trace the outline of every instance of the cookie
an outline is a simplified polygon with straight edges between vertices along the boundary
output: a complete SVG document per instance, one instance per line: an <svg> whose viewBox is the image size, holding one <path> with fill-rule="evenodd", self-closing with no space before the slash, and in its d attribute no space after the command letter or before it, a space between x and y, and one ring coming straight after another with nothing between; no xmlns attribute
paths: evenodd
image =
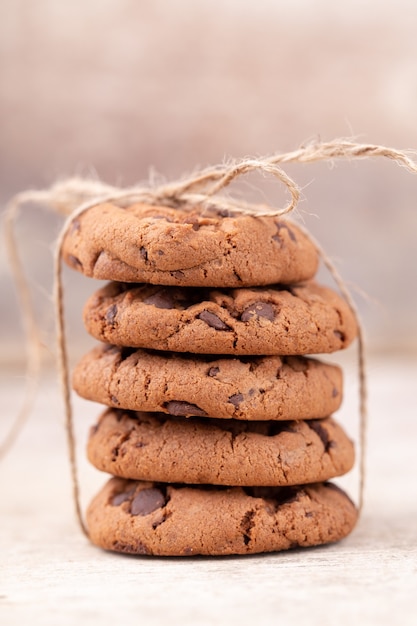
<svg viewBox="0 0 417 626"><path fill-rule="evenodd" d="M353 467L354 455L353 445L340 426L332 418L310 421L251 422L197 418L193 420L156 413L132 412L108 409L91 429L88 445L88 458L95 467L112 475L130 479L177 483L246 486L283 486L319 482L347 473Z"/></svg>
<svg viewBox="0 0 417 626"><path fill-rule="evenodd" d="M63 243L63 257L67 264L88 276L100 279L168 285L193 286L216 286L235 287L296 282L314 277L318 264L317 250L311 240L292 222L274 217L257 217L244 215L223 217L215 210L206 210L203 215L197 211L190 212L159 206L136 204L123 208L108 203L93 207L74 219Z"/></svg>
<svg viewBox="0 0 417 626"><path fill-rule="evenodd" d="M133 554L171 556L251 554L326 544L340 540L351 532L357 520L357 510L346 494L331 483L297 487L267 487L255 488L167 485L162 483L133 481L113 477L92 501L87 512L87 524L92 542L104 549Z"/></svg>
<svg viewBox="0 0 417 626"><path fill-rule="evenodd" d="M295 286L225 290L194 289L111 283L98 291L87 301L84 311L84 321L87 331L98 339L112 344L172 351L213 354L258 355L290 355L330 353L347 347L356 336L357 328L353 313L343 298L329 288L311 282Z"/></svg>
<svg viewBox="0 0 417 626"><path fill-rule="evenodd" d="M226 418L249 420L286 420L327 417L340 406L342 395L342 373L338 366L326 364L314 359L302 357L213 357L155 352L108 346L103 344L96 347L82 358L73 372L73 387L80 396L112 407L135 410L167 413L174 415Z"/></svg>

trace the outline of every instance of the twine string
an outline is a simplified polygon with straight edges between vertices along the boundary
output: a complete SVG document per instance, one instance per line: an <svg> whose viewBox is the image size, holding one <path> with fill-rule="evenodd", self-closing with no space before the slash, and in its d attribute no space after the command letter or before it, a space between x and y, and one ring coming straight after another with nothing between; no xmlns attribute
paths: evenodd
<svg viewBox="0 0 417 626"><path fill-rule="evenodd" d="M358 370L359 404L359 440L360 444L359 455L359 494L358 507L359 515L363 510L364 500L366 465L367 429L368 418L367 401L368 395L366 373L366 344L364 331L356 305L346 284L335 265L319 243L304 227L298 225L299 229L303 231L313 242L318 253L325 266L354 315L357 322L358 335L357 333L358 348L357 352L358 360L357 364Z"/></svg>
<svg viewBox="0 0 417 626"><path fill-rule="evenodd" d="M12 275L16 288L20 309L23 328L26 339L25 343L26 353L26 380L25 391L22 404L13 421L10 428L0 446L0 461L4 458L14 445L27 420L33 406L38 390L42 359L42 343L40 330L37 323L29 286L19 253L19 249L14 228L21 206L29 202L43 204L47 195L42 191L29 190L16 195L9 203L4 222L6 250L9 258Z"/></svg>
<svg viewBox="0 0 417 626"><path fill-rule="evenodd" d="M74 431L73 414L68 354L66 336L64 303L64 291L62 277L62 251L63 232L62 230L55 247L54 258L54 289L53 298L55 310L56 328L57 361L64 405L65 428L67 437L67 445L70 468L72 490L76 516L82 531L86 537L90 537L82 514L77 460L76 455L76 439Z"/></svg>
<svg viewBox="0 0 417 626"><path fill-rule="evenodd" d="M64 294L62 275L62 249L64 238L74 218L89 209L105 202L112 202L124 207L126 203L141 202L202 211L210 207L233 213L260 216L277 216L294 211L300 197L300 189L278 164L295 163L307 163L340 159L353 160L374 157L388 158L412 173L417 173L417 163L412 157L415 153L369 144L361 144L342 139L329 142L312 142L294 151L257 159L245 159L207 168L181 180L153 187L146 185L123 189L107 185L97 181L74 178L55 183L49 190L40 191L34 190L17 194L9 203L6 209L6 242L12 270L18 291L27 342L27 376L24 402L10 431L0 450L0 459L10 449L28 416L37 390L41 364L41 340L25 273L17 251L18 247L14 232L14 227L19 209L26 204L41 204L67 218L56 242L54 258L54 297L56 325L57 358L64 403L66 432L76 514L82 531L88 536L81 510L71 396L65 321ZM318 243L314 242L319 254L353 313L358 323L358 351L360 442L359 475L359 512L364 502L367 409L367 400L364 333L355 304L343 280L332 262ZM253 171L263 172L275 177L284 184L290 196L290 201L281 209L242 201L218 195L236 179Z"/></svg>

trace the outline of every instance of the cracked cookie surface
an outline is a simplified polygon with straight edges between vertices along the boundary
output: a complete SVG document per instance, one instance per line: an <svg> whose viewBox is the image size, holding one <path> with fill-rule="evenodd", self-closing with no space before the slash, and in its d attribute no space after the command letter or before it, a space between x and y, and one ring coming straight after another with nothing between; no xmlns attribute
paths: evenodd
<svg viewBox="0 0 417 626"><path fill-rule="evenodd" d="M240 287L250 285L264 285L278 282L289 283L312 278L317 270L318 256L314 244L293 222L275 217L257 217L244 215L224 217L212 210L206 210L204 216L196 211L191 212L164 207L136 204L123 208L107 203L89 209L74 219L63 243L63 258L69 266L91 277L99 279L169 285Z"/></svg>
<svg viewBox="0 0 417 626"><path fill-rule="evenodd" d="M116 408L167 413L178 416L193 416L227 418L246 420L288 420L326 417L339 408L342 398L342 373L340 367L305 357L213 357L156 352L103 345L98 346L84 356L75 368L73 374L73 387L80 396Z"/></svg>
<svg viewBox="0 0 417 626"><path fill-rule="evenodd" d="M88 299L84 309L84 323L88 332L101 341L117 345L183 352L211 354L260 355L293 355L330 353L347 347L356 336L357 330L354 316L344 299L331 289L312 282L297 285L262 288L217 290L133 285L112 282L100 289Z"/></svg>
<svg viewBox="0 0 417 626"><path fill-rule="evenodd" d="M247 486L283 486L319 482L344 474L352 468L354 460L353 444L338 423L331 418L311 421L251 422L197 418L189 419L155 413L129 412L109 408L91 429L88 445L88 458L95 467L112 475L130 479L147 480L170 483L178 483Z"/></svg>
<svg viewBox="0 0 417 626"><path fill-rule="evenodd" d="M357 510L346 494L332 483L320 483L308 486L292 487L258 487L253 488L169 485L163 483L132 481L113 477L92 501L87 512L87 523L91 541L104 549L140 555L181 556L247 554L276 551L325 544L340 540L352 531L357 520Z"/></svg>

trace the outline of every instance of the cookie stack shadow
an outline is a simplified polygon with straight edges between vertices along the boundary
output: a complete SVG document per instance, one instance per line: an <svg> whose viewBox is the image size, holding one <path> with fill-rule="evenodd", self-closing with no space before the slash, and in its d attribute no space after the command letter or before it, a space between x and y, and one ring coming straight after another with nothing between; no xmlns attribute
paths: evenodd
<svg viewBox="0 0 417 626"><path fill-rule="evenodd" d="M355 526L358 511L347 495L329 480L350 471L354 462L354 445L332 415L341 405L343 388L341 368L308 355L334 352L348 346L357 334L355 318L346 303L336 292L313 281L319 264L314 244L293 222L272 217L224 216L213 210L204 214L136 204L123 209L107 203L89 210L75 219L65 239L63 253L67 264L88 276L112 281L92 295L84 309L84 326L100 343L80 360L73 373L73 387L80 396L107 406L90 433L87 456L94 466L112 476L87 509L87 525L92 542L103 548L125 553L173 556L247 554L332 543L345 537Z"/></svg>

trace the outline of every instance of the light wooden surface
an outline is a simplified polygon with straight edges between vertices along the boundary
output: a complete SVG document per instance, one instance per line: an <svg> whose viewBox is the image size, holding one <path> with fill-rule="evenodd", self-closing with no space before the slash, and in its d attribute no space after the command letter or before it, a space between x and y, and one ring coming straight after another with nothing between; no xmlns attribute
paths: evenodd
<svg viewBox="0 0 417 626"><path fill-rule="evenodd" d="M155 559L108 554L90 545L78 529L73 512L60 397L55 379L46 380L29 423L12 452L0 466L0 500L1 522L0 553L0 623L5 626L19 625L128 624L127 620L141 625L188 624L310 624L331 625L372 624L384 626L417 624L417 428L416 393L417 364L415 360L375 359L370 362L370 415L366 506L359 525L350 537L335 546L252 557L234 558ZM106 478L88 466L82 454L87 430L98 413L97 405L75 400L84 505ZM21 380L11 373L1 372L2 408L0 434L4 433L16 407L16 398L21 396ZM357 435L356 397L352 363L348 364L344 408L337 414L353 438ZM357 475L355 471L338 482L357 496Z"/></svg>

